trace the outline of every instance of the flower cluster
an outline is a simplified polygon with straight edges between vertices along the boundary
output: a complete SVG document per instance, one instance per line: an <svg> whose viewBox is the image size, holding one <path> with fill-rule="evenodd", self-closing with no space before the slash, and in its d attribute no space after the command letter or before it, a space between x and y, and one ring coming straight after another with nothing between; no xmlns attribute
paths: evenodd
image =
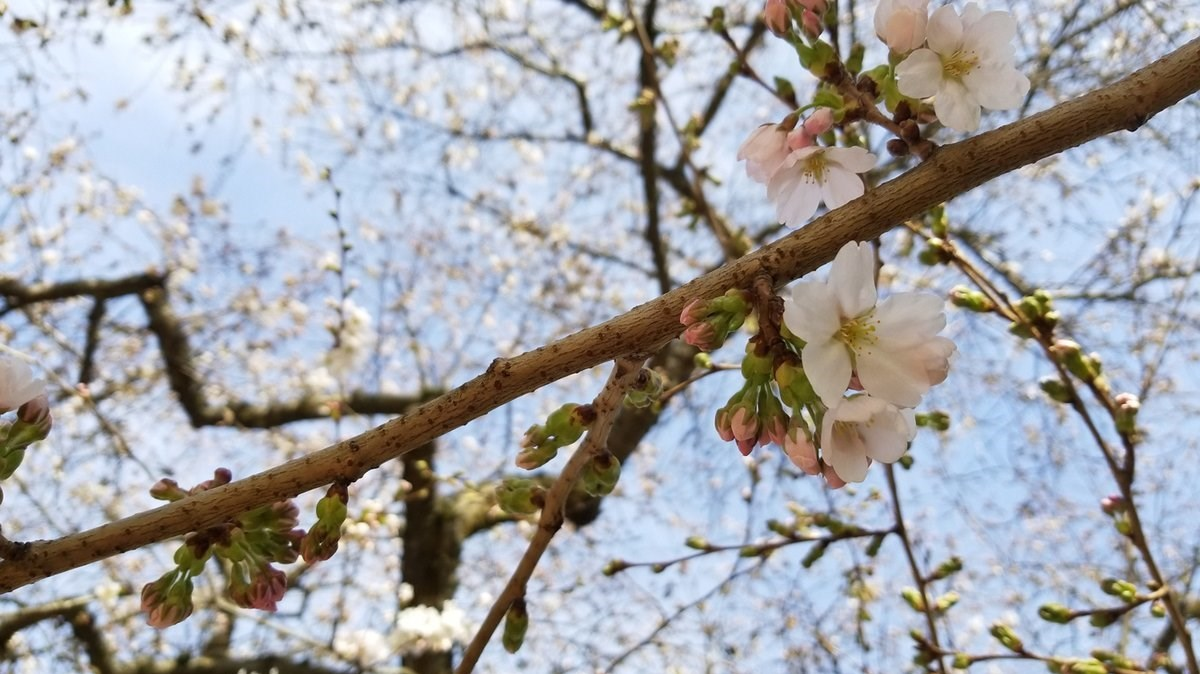
<svg viewBox="0 0 1200 674"><path fill-rule="evenodd" d="M802 124L788 128L788 120L781 124L766 124L755 130L739 149L737 159L746 161L748 175L756 181L767 185L768 197L775 205L778 220L790 227L798 227L812 217L822 201L828 209L835 209L862 195L865 188L859 174L873 169L878 158L861 147L844 148L817 146L817 139L831 130L834 123L834 112L828 108L818 108Z"/></svg>
<svg viewBox="0 0 1200 674"><path fill-rule="evenodd" d="M874 282L875 261L871 246L850 242L835 257L828 281L801 280L784 305L780 343L773 349L765 348L762 339L751 340L741 369L747 382L716 415L716 428L723 440L734 441L745 455L758 444L776 443L798 468L811 475L822 474L832 487L864 480L871 461L894 462L903 455L916 432L914 408L929 389L947 378L954 342L938 334L946 324L941 298L926 293L896 293L880 302Z"/></svg>
<svg viewBox="0 0 1200 674"><path fill-rule="evenodd" d="M918 122L940 121L945 126L962 131L974 131L979 125L982 108L998 110L1017 108L1029 92L1031 82L1015 68L1016 22L1008 12L985 12L975 3L968 3L960 14L949 4L929 14L929 0L879 0L873 20L876 34L888 47L892 58L883 65L863 71L862 51L853 51L843 63L836 48L821 39L828 3L824 0L766 0L762 17L767 26L795 49L802 66L822 80L811 101L779 122L760 126L741 144L736 157L745 161L748 177L765 185L779 221L794 229L813 217L822 203L832 211L865 193L861 174L875 168L877 157L858 145L860 135L847 131L848 147L834 147L833 127L862 119L886 126L898 136L888 143L890 153L926 156L932 145L922 139ZM894 118L890 122L874 109L880 98ZM795 95L789 85L780 97ZM801 125L800 114L812 110Z"/></svg>
<svg viewBox="0 0 1200 674"><path fill-rule="evenodd" d="M304 531L296 528L299 513L293 501L285 500L247 512L226 523L188 534L174 556L176 567L157 580L144 586L142 593L142 607L151 626L161 628L176 624L187 618L193 610L192 600L193 578L201 574L209 559L215 556L226 564L228 580L227 596L239 606L274 612L287 589L286 576L273 563L288 564L297 560ZM228 469L218 468L212 479L204 481L188 490L183 489L173 480L165 478L156 483L149 492L158 500L174 501L228 483L233 477Z"/></svg>

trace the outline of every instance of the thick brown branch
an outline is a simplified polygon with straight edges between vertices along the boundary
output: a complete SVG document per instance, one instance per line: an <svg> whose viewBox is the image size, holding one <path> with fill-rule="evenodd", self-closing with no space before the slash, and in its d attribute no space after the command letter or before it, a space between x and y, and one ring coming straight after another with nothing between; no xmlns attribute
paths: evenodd
<svg viewBox="0 0 1200 674"><path fill-rule="evenodd" d="M941 148L924 164L777 242L718 269L626 313L515 358L496 360L482 375L410 412L353 438L250 477L165 506L57 540L35 542L25 560L0 562L0 592L123 552L209 526L257 506L297 495L339 479L352 481L386 461L394 459L534 389L627 353L655 351L679 332L678 315L690 299L716 297L732 287L747 287L758 273L767 272L782 285L828 262L847 240L871 240L904 220L1007 172L1121 129L1136 129L1155 114L1200 89L1200 42L1198 38L1149 66L1113 84L1039 114L956 144Z"/></svg>

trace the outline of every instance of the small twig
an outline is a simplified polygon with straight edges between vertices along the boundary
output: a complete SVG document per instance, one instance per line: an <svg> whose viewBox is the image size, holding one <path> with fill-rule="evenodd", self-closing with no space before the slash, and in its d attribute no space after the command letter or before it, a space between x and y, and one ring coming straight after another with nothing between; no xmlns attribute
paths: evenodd
<svg viewBox="0 0 1200 674"><path fill-rule="evenodd" d="M642 360L625 357L617 360L608 382L593 403L597 415L580 447L576 450L546 495L537 529L520 561L468 646L456 670L456 674L466 674L472 671L512 602L524 596L528 581L552 539L565 521L564 507L578 479L589 462L605 450L609 432L619 410L626 392L636 379Z"/></svg>
<svg viewBox="0 0 1200 674"><path fill-rule="evenodd" d="M895 531L902 543L912 576L922 600L922 612L925 616L929 642L935 652L938 671L947 672L941 651L934 614L934 608L927 590L929 579L921 570L916 558L915 553L904 522L893 465L884 465L895 521Z"/></svg>

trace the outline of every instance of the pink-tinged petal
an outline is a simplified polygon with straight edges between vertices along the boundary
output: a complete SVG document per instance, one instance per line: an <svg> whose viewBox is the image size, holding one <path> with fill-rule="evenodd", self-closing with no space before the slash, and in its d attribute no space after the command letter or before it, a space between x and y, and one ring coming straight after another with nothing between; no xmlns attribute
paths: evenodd
<svg viewBox="0 0 1200 674"><path fill-rule="evenodd" d="M848 482L863 482L869 465L864 444L853 425L835 424L828 415L823 423L822 436L822 453L824 461L831 466L840 478Z"/></svg>
<svg viewBox="0 0 1200 674"><path fill-rule="evenodd" d="M825 464L825 466L821 471L825 477L825 483L828 484L830 489L840 489L846 486L846 481L839 477L836 470L829 464Z"/></svg>
<svg viewBox="0 0 1200 674"><path fill-rule="evenodd" d="M829 340L841 327L835 299L831 290L826 284L808 281L799 281L793 287L791 299L785 302L783 322L792 333L806 342Z"/></svg>
<svg viewBox="0 0 1200 674"><path fill-rule="evenodd" d="M821 193L822 199L830 210L838 208L861 196L865 192L862 180L857 174L831 166L826 169L825 179L821 184Z"/></svg>
<svg viewBox="0 0 1200 674"><path fill-rule="evenodd" d="M921 397L930 387L927 371L922 360L905 357L901 354L879 350L870 350L858 352L856 364L858 376L867 393L871 396L904 407L914 407L920 403Z"/></svg>
<svg viewBox="0 0 1200 674"><path fill-rule="evenodd" d="M1030 81L1026 76L1010 66L1003 67L981 67L970 72L963 78L963 82L983 107L993 110L1003 110L1016 108L1021 105L1030 88Z"/></svg>
<svg viewBox="0 0 1200 674"><path fill-rule="evenodd" d="M911 54L896 67L897 84L901 93L906 96L919 99L931 97L938 93L943 79L943 68L940 58L932 51L928 49L919 49Z"/></svg>
<svg viewBox="0 0 1200 674"><path fill-rule="evenodd" d="M907 449L908 442L905 436L903 427L898 430L894 424L889 423L890 419L883 418L859 428L866 447L866 455L870 458L885 463L892 463L898 460L904 454Z"/></svg>
<svg viewBox="0 0 1200 674"><path fill-rule="evenodd" d="M800 429L792 428L787 433L783 447L785 453L794 465L809 475L815 475L821 472L820 464L815 447L810 439Z"/></svg>
<svg viewBox="0 0 1200 674"><path fill-rule="evenodd" d="M944 328L946 324L943 300L938 296L927 293L896 293L881 301L874 314L876 325L875 336L882 348L891 351L907 349L925 342Z"/></svg>
<svg viewBox="0 0 1200 674"><path fill-rule="evenodd" d="M839 316L839 329L841 319L855 318L873 307L878 299L874 282L875 260L873 248L868 244L848 242L839 251L832 264L829 285L837 304L836 310Z"/></svg>
<svg viewBox="0 0 1200 674"><path fill-rule="evenodd" d="M877 156L860 147L852 147L846 148L832 147L826 149L825 155L833 163L839 164L847 170L854 173L864 173L874 168L878 160Z"/></svg>
<svg viewBox="0 0 1200 674"><path fill-rule="evenodd" d="M956 81L946 80L934 100L934 108L939 120L946 126L953 129L966 132L974 131L978 128L981 112L979 104L963 84Z"/></svg>
<svg viewBox="0 0 1200 674"><path fill-rule="evenodd" d="M879 0L874 17L874 26L877 36L886 41L885 35L888 24L893 14L896 10L894 0Z"/></svg>
<svg viewBox="0 0 1200 674"><path fill-rule="evenodd" d="M816 393L827 406L831 407L839 403L848 386L852 371L849 353L843 343L830 339L819 341L809 341L802 350L803 367Z"/></svg>
<svg viewBox="0 0 1200 674"><path fill-rule="evenodd" d="M956 347L950 339L938 336L933 338L927 342L915 348L912 357L920 359L923 364L929 382L931 386L942 383L948 375L950 364L950 359L956 351Z"/></svg>
<svg viewBox="0 0 1200 674"><path fill-rule="evenodd" d="M929 20L926 32L927 43L932 50L942 55L949 55L959 50L963 43L964 26L962 21L951 5L945 5L935 10Z"/></svg>

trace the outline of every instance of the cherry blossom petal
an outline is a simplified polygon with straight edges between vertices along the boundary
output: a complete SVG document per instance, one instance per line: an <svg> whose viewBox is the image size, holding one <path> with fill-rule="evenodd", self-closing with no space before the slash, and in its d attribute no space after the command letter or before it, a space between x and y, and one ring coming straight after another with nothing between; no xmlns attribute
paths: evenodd
<svg viewBox="0 0 1200 674"><path fill-rule="evenodd" d="M915 98L925 98L936 95L943 79L943 69L940 58L932 51L928 49L919 49L911 54L897 66L896 71L898 88L903 95Z"/></svg>
<svg viewBox="0 0 1200 674"><path fill-rule="evenodd" d="M977 68L963 77L964 83L975 95L980 105L991 110L1002 110L1016 108L1022 103L1030 88L1030 80L1014 68L1002 66Z"/></svg>
<svg viewBox="0 0 1200 674"><path fill-rule="evenodd" d="M935 10L929 20L926 35L928 46L935 52L942 55L949 55L960 49L963 43L963 22L951 5L945 5Z"/></svg>
<svg viewBox="0 0 1200 674"><path fill-rule="evenodd" d="M874 168L878 160L877 156L869 152L864 148L855 146L847 148L835 147L826 148L825 153L830 161L853 173L864 173Z"/></svg>
<svg viewBox="0 0 1200 674"><path fill-rule="evenodd" d="M806 342L828 340L840 329L840 321L836 300L830 288L824 283L808 281L802 281L795 284L790 301L785 302L783 321L792 333Z"/></svg>
<svg viewBox="0 0 1200 674"><path fill-rule="evenodd" d="M17 408L43 393L45 389L45 382L41 379L34 379L31 367L24 360L4 354L0 354L0 413L8 410Z"/></svg>
<svg viewBox="0 0 1200 674"><path fill-rule="evenodd" d="M930 388L929 377L924 360L920 358L905 358L894 352L879 350L866 350L858 352L856 361L858 377L866 392L872 396L902 407L913 407L920 403L921 397ZM807 359L804 365L807 372Z"/></svg>
<svg viewBox="0 0 1200 674"><path fill-rule="evenodd" d="M864 193L863 181L857 174L837 168L830 167L826 172L825 179L821 184L821 193L823 201L830 210L841 207L859 197Z"/></svg>
<svg viewBox="0 0 1200 674"><path fill-rule="evenodd" d="M836 309L840 319L857 317L874 306L877 298L877 294L874 280L875 258L873 248L869 245L850 241L840 249L832 264L828 285L837 304ZM830 334L837 331L836 327Z"/></svg>
<svg viewBox="0 0 1200 674"><path fill-rule="evenodd" d="M841 342L827 338L819 341L809 341L804 347L801 354L804 369L815 392L828 407L840 401L849 384L852 369L849 352Z"/></svg>
<svg viewBox="0 0 1200 674"><path fill-rule="evenodd" d="M945 80L934 102L934 108L939 120L946 126L957 130L966 132L975 131L979 125L981 113L979 104L970 91L961 83L951 80Z"/></svg>
<svg viewBox="0 0 1200 674"><path fill-rule="evenodd" d="M1004 59L1012 58L1013 53L1012 40L1016 35L1017 25L1015 19L1008 12L994 11L983 15L978 20L969 25L963 36L963 43L971 46L974 51L987 59L995 58ZM963 23L968 22L964 11Z"/></svg>
<svg viewBox="0 0 1200 674"><path fill-rule="evenodd" d="M926 341L945 327L946 321L943 302L940 297L927 293L896 293L880 302L873 316L877 322L875 336L882 347L892 351L910 348Z"/></svg>
<svg viewBox="0 0 1200 674"><path fill-rule="evenodd" d="M871 423L860 426L859 430L866 448L866 454L869 458L885 463L892 463L900 459L906 451L908 446L908 441L905 435L906 429L904 422L901 418L899 412L893 409L886 413L882 414Z"/></svg>
<svg viewBox="0 0 1200 674"><path fill-rule="evenodd" d="M869 464L864 443L854 426L834 423L833 410L831 410L823 421L822 438L822 446L823 458L835 471L839 477L848 482L859 482L864 481Z"/></svg>

